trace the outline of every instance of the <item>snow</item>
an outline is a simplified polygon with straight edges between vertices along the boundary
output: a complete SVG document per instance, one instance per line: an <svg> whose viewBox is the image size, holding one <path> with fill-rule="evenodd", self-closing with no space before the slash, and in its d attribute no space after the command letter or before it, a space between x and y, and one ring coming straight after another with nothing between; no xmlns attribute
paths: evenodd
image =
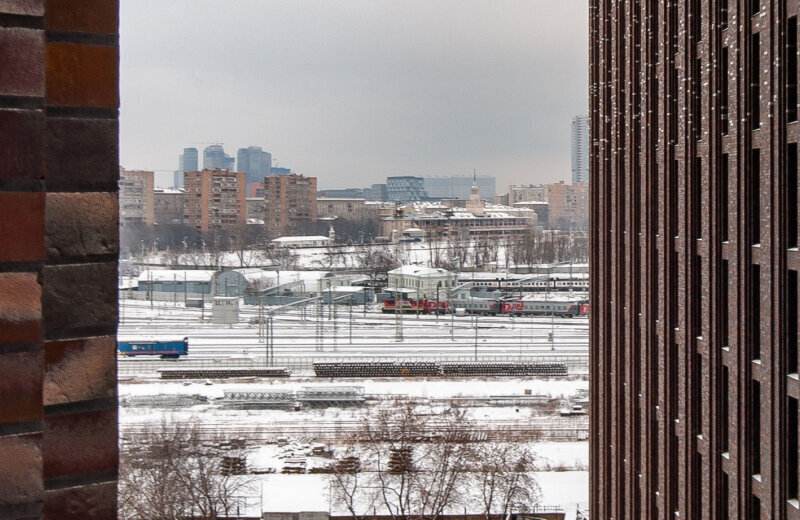
<svg viewBox="0 0 800 520"><path fill-rule="evenodd" d="M210 282L215 271L209 270L146 270L141 273L137 279L141 282Z"/></svg>
<svg viewBox="0 0 800 520"><path fill-rule="evenodd" d="M588 381L584 379L567 380L561 379L517 379L513 378L488 380L466 379L441 380L437 379L391 379L379 380L350 380L340 379L336 382L363 387L366 395L400 395L409 397L441 399L455 397L487 397L497 395L524 395L526 390L530 390L532 395L544 395L555 398L567 398L588 389ZM168 394L201 394L211 399L223 397L226 390L241 390L245 388L296 391L304 387L331 386L328 380L317 380L313 378L293 378L289 381L261 382L245 386L240 382L207 385L195 382L157 382L135 383L121 382L119 386L119 397Z"/></svg>
<svg viewBox="0 0 800 520"><path fill-rule="evenodd" d="M270 475L262 477L264 491L262 509L265 512L328 512L330 508L330 501L327 477L323 475Z"/></svg>

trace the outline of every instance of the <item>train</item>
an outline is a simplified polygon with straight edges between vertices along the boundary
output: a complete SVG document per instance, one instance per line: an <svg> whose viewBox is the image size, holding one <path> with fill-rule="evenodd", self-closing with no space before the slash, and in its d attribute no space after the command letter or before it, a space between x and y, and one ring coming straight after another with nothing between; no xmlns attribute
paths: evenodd
<svg viewBox="0 0 800 520"><path fill-rule="evenodd" d="M139 356L159 356L164 359L176 359L184 355L188 355L189 347L189 343L188 336L182 339L162 340L118 341L118 353L122 356L130 357Z"/></svg>
<svg viewBox="0 0 800 520"><path fill-rule="evenodd" d="M419 314L456 312L461 308L465 314L496 315L525 316L555 316L568 318L588 316L589 312L588 300L581 298L536 299L538 300L520 299L457 297L449 301L445 299L435 300L421 299L417 300L407 299L400 300L388 299L383 302L382 312L387 313L412 313Z"/></svg>
<svg viewBox="0 0 800 520"><path fill-rule="evenodd" d="M561 292L576 291L589 291L589 274L581 271L576 273L553 273L546 275L529 275L516 278L492 278L471 279L469 273L463 273L459 277L459 283L470 283L475 288L487 290L498 290L520 292L544 292L557 291Z"/></svg>

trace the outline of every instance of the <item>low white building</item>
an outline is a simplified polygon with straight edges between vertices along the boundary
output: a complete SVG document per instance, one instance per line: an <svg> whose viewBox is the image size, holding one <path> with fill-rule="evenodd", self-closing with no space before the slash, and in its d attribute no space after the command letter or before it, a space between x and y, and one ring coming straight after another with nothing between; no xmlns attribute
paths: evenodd
<svg viewBox="0 0 800 520"><path fill-rule="evenodd" d="M332 240L328 237L322 236L287 236L285 237L280 237L273 240L271 242L275 247L284 248L296 248L319 247L324 247L330 244Z"/></svg>
<svg viewBox="0 0 800 520"><path fill-rule="evenodd" d="M406 297L415 299L422 298L435 298L438 290L440 294L446 293L451 288L457 286L457 275L444 269L423 267L414 265L407 265L388 272L388 284L387 291L395 293L401 293Z"/></svg>

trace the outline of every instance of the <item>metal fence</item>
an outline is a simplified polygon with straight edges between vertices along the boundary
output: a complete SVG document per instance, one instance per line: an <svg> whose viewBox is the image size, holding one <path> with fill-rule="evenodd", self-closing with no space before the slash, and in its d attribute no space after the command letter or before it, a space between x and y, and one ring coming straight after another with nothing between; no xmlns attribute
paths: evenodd
<svg viewBox="0 0 800 520"><path fill-rule="evenodd" d="M570 374L587 374L589 359L587 354L560 354L492 355L479 355L476 359L475 355L443 355L434 353L426 356L406 356L373 354L362 356L354 356L350 354L339 356L332 356L328 354L317 356L275 356L273 366L284 367L296 374L313 374L313 363L321 362L416 361L461 362L509 362L532 363L562 363L566 365ZM233 358L189 358L174 360L148 359L121 359L118 364L118 375L125 376L155 374L161 368L209 369L250 368L261 368L267 366L267 358Z"/></svg>

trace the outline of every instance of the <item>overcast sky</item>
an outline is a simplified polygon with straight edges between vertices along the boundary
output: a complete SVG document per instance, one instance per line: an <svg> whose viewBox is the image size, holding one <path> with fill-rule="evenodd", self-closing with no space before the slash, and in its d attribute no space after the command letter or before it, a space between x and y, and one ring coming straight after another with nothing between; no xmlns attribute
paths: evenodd
<svg viewBox="0 0 800 520"><path fill-rule="evenodd" d="M510 184L570 180L570 118L588 111L588 6L584 0L121 0L121 164L127 168L158 170L160 185L170 181L182 148L220 142L234 158L238 148L254 145L272 153L277 164L318 179L319 188L364 187L393 175L453 175L477 173L497 176L498 192Z"/></svg>

